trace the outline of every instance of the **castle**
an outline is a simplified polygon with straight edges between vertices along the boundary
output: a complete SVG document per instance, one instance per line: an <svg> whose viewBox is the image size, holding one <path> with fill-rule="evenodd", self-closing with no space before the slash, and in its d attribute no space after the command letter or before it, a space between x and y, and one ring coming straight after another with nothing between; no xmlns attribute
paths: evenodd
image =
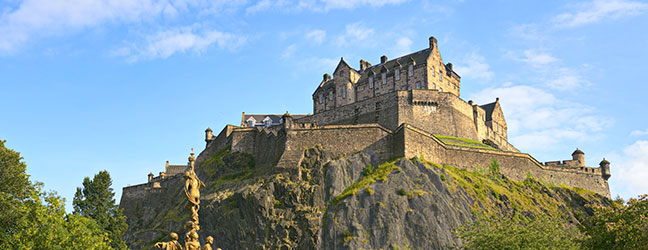
<svg viewBox="0 0 648 250"><path fill-rule="evenodd" d="M584 153L578 149L572 153L572 159L540 163L528 154L522 153L507 141L507 125L498 99L491 103L478 105L471 101L466 102L460 98L460 76L454 71L451 63L444 64L435 37L430 37L428 48L389 61L385 55L377 66L361 59L359 70L353 68L341 59L332 76L326 73L313 94L313 115L292 115L287 112L283 115L247 115L243 113L240 126L226 125L217 136L208 128L205 132L206 148L198 155L196 166L222 148L231 147L232 152L243 152L253 155L257 166L274 168L278 171L286 171L301 177L300 166L306 149L320 147L334 157L364 151L371 151L384 161L396 157L422 157L429 161L469 169L484 168L494 160L500 163L500 171L510 179L522 181L529 175L548 183L586 189L610 198L608 182L610 175L610 163L604 159L597 168L585 166ZM171 173L161 173L159 177L149 176L149 183L124 188L122 198L155 190L159 181ZM178 172L167 163L167 171Z"/></svg>

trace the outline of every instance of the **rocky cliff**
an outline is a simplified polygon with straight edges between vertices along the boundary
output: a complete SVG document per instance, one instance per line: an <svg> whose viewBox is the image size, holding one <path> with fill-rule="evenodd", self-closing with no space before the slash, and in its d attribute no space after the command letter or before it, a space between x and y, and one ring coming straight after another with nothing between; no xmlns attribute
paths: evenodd
<svg viewBox="0 0 648 250"><path fill-rule="evenodd" d="M515 214L530 217L540 213L558 215L576 224L580 216L586 216L592 212L585 204L608 204L609 199L585 190L563 187L551 187L530 178L522 182L514 182L499 174L496 161L490 168L471 172L448 166L441 166L423 159L396 159L381 163L372 152L361 152L333 160L320 147L305 150L301 166L294 166L297 171L281 172L273 168L255 169L253 157L240 153L231 153L226 147L198 163L197 170L199 176L208 186L202 192L200 216L201 240L210 234L215 240L214 246L224 250L233 249L437 249L461 244L452 233L454 229L474 219L476 213ZM138 197L123 199L120 205L128 219L129 228L125 238L132 249L149 249L154 242L162 240L172 231L184 234L183 225L190 215L184 208L183 177L178 175L164 180L161 188Z"/></svg>

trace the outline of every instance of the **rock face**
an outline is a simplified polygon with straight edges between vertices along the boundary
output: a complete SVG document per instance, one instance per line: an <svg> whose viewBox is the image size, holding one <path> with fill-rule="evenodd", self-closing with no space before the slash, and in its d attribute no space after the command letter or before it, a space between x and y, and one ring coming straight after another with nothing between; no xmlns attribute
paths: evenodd
<svg viewBox="0 0 648 250"><path fill-rule="evenodd" d="M276 173L274 169L256 169L250 156L238 153L230 154L228 149L221 150L202 162L197 168L199 176L208 186L202 192L200 216L200 238L214 236L214 248L231 249L440 249L461 244L452 233L455 228L473 220L475 213L492 212L499 214L519 213L526 216L542 213L557 214L577 224L579 217L592 213L584 204L607 204L607 198L584 190L546 186L532 179L519 183L506 179L493 167L480 172L470 172L447 166L441 166L419 159L399 159L381 164L372 152L362 152L338 159L331 159L320 148L306 149L297 173ZM173 231L182 235L184 221L188 220L189 213L185 211L181 175L165 179L162 190L137 198L122 200L121 205L128 220L129 227L126 238L130 249L147 249Z"/></svg>

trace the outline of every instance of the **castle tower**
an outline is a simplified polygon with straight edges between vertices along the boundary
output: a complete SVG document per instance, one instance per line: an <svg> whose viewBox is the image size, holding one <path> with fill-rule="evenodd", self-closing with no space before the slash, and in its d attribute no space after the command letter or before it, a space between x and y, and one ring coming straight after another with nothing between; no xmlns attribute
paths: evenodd
<svg viewBox="0 0 648 250"><path fill-rule="evenodd" d="M607 180L611 177L610 170L610 162L603 158L599 165L600 166L601 174L603 179Z"/></svg>
<svg viewBox="0 0 648 250"><path fill-rule="evenodd" d="M573 160L578 160L580 163L579 167L580 166L585 166L584 154L585 153L577 148L572 154Z"/></svg>
<svg viewBox="0 0 648 250"><path fill-rule="evenodd" d="M211 140L213 139L213 133L212 133L213 131L208 127L205 131L205 140L207 143Z"/></svg>
<svg viewBox="0 0 648 250"><path fill-rule="evenodd" d="M286 112L282 117L284 128L288 128L288 129L292 127L293 125L293 118L291 114L287 111Z"/></svg>

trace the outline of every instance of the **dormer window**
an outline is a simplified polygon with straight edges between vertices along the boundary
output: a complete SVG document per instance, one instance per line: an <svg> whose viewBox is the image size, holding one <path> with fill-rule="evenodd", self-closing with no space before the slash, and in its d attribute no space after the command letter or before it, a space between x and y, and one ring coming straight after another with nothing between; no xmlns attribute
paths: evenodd
<svg viewBox="0 0 648 250"><path fill-rule="evenodd" d="M255 126L255 122L257 122L252 118L251 118L247 120L247 126L249 127L253 127Z"/></svg>
<svg viewBox="0 0 648 250"><path fill-rule="evenodd" d="M369 76L369 88L373 88L374 84L374 79L372 75L370 78Z"/></svg>
<svg viewBox="0 0 648 250"><path fill-rule="evenodd" d="M265 128L266 127L270 127L272 125L272 121L271 119L267 117L264 121Z"/></svg>
<svg viewBox="0 0 648 250"><path fill-rule="evenodd" d="M414 75L413 66L411 63L408 68L408 72L409 76L413 76Z"/></svg>
<svg viewBox="0 0 648 250"><path fill-rule="evenodd" d="M397 69L395 71L395 80L400 80L400 71L401 70Z"/></svg>
<svg viewBox="0 0 648 250"><path fill-rule="evenodd" d="M383 72L381 75L382 80L382 84L386 84L387 83L386 72Z"/></svg>

